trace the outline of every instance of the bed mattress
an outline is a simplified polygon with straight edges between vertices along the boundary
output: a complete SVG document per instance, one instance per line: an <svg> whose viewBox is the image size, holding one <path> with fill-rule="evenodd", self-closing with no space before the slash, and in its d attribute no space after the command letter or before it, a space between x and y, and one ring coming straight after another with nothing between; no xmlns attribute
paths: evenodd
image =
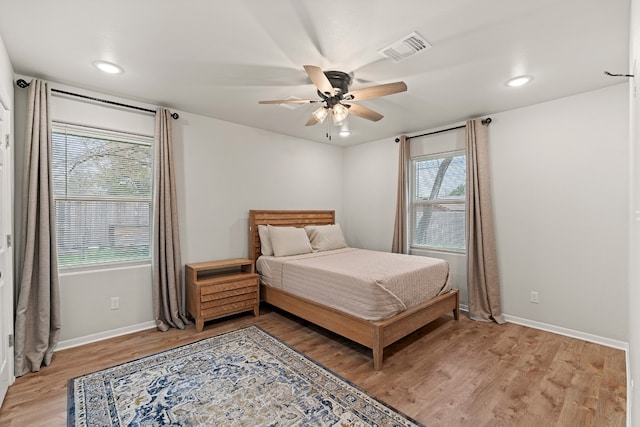
<svg viewBox="0 0 640 427"><path fill-rule="evenodd" d="M263 256L259 257L256 264L262 283L367 320L375 321L385 319L446 292L450 289L450 273L447 261L439 259L351 248L344 248L335 250L283 257Z"/></svg>

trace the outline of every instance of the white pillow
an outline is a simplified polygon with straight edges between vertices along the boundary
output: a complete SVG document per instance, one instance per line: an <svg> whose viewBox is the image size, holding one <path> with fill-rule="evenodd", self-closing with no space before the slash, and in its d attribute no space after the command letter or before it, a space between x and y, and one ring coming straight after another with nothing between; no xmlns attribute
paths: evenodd
<svg viewBox="0 0 640 427"><path fill-rule="evenodd" d="M313 251L323 251L344 248L348 247L340 227L339 224L331 224L333 225L313 226L305 226L305 230L309 238Z"/></svg>
<svg viewBox="0 0 640 427"><path fill-rule="evenodd" d="M272 256L274 254L268 229L266 225L258 225L258 229L261 245L261 251L262 255L268 256Z"/></svg>
<svg viewBox="0 0 640 427"><path fill-rule="evenodd" d="M269 225L267 225L275 257L311 253L312 249L307 234L303 228L291 227L276 227Z"/></svg>

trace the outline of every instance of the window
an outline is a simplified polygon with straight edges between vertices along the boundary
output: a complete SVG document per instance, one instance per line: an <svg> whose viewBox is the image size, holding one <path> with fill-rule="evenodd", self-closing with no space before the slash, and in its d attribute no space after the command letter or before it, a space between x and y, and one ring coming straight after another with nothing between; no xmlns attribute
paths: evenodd
<svg viewBox="0 0 640 427"><path fill-rule="evenodd" d="M415 248L432 249L459 252L465 252L465 203L466 169L466 156L464 150L449 153L412 159L411 227L411 246Z"/></svg>
<svg viewBox="0 0 640 427"><path fill-rule="evenodd" d="M150 259L152 196L152 137L142 136L64 124L54 123L52 130L52 167L58 259L60 267Z"/></svg>

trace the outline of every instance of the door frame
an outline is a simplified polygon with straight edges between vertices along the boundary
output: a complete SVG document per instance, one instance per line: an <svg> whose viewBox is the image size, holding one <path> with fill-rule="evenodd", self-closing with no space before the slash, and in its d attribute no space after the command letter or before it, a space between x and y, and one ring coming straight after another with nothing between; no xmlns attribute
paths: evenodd
<svg viewBox="0 0 640 427"><path fill-rule="evenodd" d="M5 256L4 287L4 303L0 308L0 329L2 345L7 345L7 366L6 377L0 379L3 382L7 382L7 387L11 386L15 380L14 365L14 346L13 342L14 332L14 321L13 317L14 305L14 253L15 239L13 230L14 224L13 218L14 198L14 138L12 118L12 110L8 108L6 103L0 98L0 114L5 116L1 118L3 123L3 131L0 135L0 142L5 148L5 173L4 188L0 189L7 197L3 205L5 212L3 212L5 235L0 236L6 246ZM3 401L7 390L0 389L0 406Z"/></svg>

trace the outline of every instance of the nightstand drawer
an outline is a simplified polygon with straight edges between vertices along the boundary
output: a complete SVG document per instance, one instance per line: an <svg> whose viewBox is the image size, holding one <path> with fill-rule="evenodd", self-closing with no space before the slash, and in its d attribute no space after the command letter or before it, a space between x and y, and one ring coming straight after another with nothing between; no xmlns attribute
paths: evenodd
<svg viewBox="0 0 640 427"><path fill-rule="evenodd" d="M253 277L252 278L239 280L231 282L205 286L201 287L201 297L204 302L206 296L210 294L214 294L226 291L229 291L241 288L253 287L257 287L258 283L258 279Z"/></svg>
<svg viewBox="0 0 640 427"><path fill-rule="evenodd" d="M255 298L250 300L238 302L217 307L210 308L202 311L202 316L206 318L211 317L217 317L228 314L231 314L245 310L253 309L257 302L256 302Z"/></svg>
<svg viewBox="0 0 640 427"><path fill-rule="evenodd" d="M234 289L222 292L210 293L201 295L201 301L203 305L208 301L218 300L227 298L251 293L255 295L257 292L257 285L251 285L251 286Z"/></svg>
<svg viewBox="0 0 640 427"><path fill-rule="evenodd" d="M257 300L257 293L255 290L252 292L243 294L235 296L228 297L220 299L217 299L201 303L201 310L205 311L210 308L222 306L226 305L229 306L233 304L245 301L249 301L253 304L255 304Z"/></svg>

